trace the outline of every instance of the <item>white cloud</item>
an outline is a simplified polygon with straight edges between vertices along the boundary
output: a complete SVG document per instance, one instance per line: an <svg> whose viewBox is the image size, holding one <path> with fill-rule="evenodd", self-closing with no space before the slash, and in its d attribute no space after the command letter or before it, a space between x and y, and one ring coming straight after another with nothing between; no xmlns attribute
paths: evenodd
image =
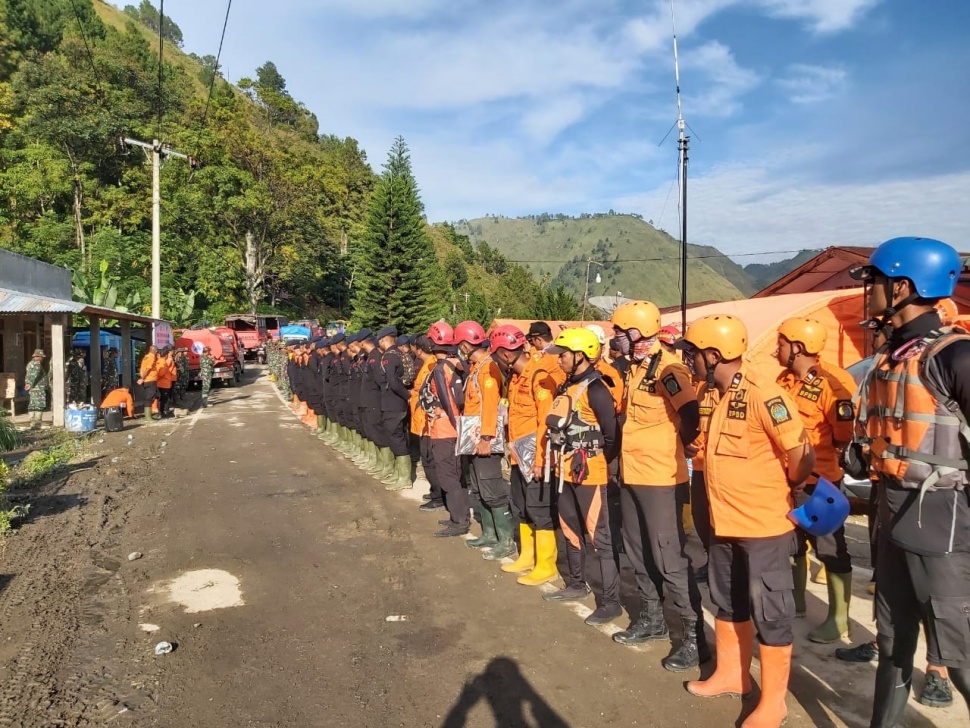
<svg viewBox="0 0 970 728"><path fill-rule="evenodd" d="M880 4L883 0L755 0L772 17L795 19L807 21L813 30L820 33L831 33L845 30L856 25L868 11Z"/></svg>
<svg viewBox="0 0 970 728"><path fill-rule="evenodd" d="M689 105L688 111L690 115L703 115L721 117L731 116L741 109L740 98L760 84L761 79L758 73L740 66L729 48L717 41L712 41L692 50L691 54L684 59L683 66L685 71L698 70L711 81L711 86L697 95L687 95L685 103Z"/></svg>
<svg viewBox="0 0 970 728"><path fill-rule="evenodd" d="M587 110L587 104L579 95L567 95L558 98L554 98L546 102L540 99L531 110L525 114L522 124L525 132L534 141L540 143L548 143L567 128L584 117Z"/></svg>
<svg viewBox="0 0 970 728"><path fill-rule="evenodd" d="M868 245L899 235L923 235L945 240L960 248L970 247L970 212L965 204L965 190L970 188L970 172L847 185L804 182L785 177L782 167L774 159L769 162L725 165L689 180L689 241L714 245L727 254L794 250L839 245ZM649 217L661 209L669 188L666 184L646 194L626 197L616 201L618 209L634 209ZM662 220L655 220L656 224L677 231L676 206L670 202Z"/></svg>
<svg viewBox="0 0 970 728"><path fill-rule="evenodd" d="M795 103L812 103L825 100L835 95L845 87L847 79L847 72L842 67L804 64L794 64L789 67L787 75L776 82L789 93L791 101Z"/></svg>

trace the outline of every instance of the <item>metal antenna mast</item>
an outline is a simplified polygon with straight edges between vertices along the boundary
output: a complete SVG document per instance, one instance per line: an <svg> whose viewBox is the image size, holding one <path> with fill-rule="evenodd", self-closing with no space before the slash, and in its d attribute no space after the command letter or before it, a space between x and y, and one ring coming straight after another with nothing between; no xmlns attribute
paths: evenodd
<svg viewBox="0 0 970 728"><path fill-rule="evenodd" d="M682 334L686 334L687 322L688 291L687 286L688 279L687 230L687 188L688 156L690 137L685 134L686 124L683 116L680 86L679 61L674 9L674 0L670 0L673 43L674 63L678 117L677 121L678 135L679 165L679 186L680 196L678 205L681 215L681 314Z"/></svg>

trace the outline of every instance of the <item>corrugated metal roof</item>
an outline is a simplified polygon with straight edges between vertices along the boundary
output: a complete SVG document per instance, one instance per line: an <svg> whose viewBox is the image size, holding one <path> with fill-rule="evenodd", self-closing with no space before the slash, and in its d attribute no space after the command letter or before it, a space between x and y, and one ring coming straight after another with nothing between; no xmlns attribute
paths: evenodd
<svg viewBox="0 0 970 728"><path fill-rule="evenodd" d="M80 302L31 294L0 288L0 314L20 314L31 313L48 314L65 313L97 316L104 318L127 320L137 322L150 323L154 320L148 317L90 305Z"/></svg>

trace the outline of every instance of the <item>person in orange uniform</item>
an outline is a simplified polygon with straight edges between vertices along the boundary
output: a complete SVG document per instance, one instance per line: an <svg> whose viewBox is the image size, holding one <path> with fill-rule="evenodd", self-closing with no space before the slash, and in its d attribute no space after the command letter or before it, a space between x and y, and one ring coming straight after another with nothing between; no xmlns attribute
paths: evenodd
<svg viewBox="0 0 970 728"><path fill-rule="evenodd" d="M683 624L684 638L661 663L670 671L685 671L711 658L704 632L700 595L686 550L686 536L682 516L689 497L688 476L685 447L694 441L698 432L699 413L689 370L676 354L664 349L656 337L661 328L659 309L649 301L631 301L616 308L611 319L622 351L630 355L632 364L627 378L621 449L621 492L622 530L626 553L634 568L641 604L640 613L628 629L613 635L614 641L625 645L670 638L663 610L664 591Z"/></svg>
<svg viewBox="0 0 970 728"><path fill-rule="evenodd" d="M702 379L696 386L695 393L699 407L699 434L693 443L685 448L685 453L691 460L690 502L691 518L694 529L705 550L705 554L709 554L711 542L711 532L710 509L705 481L705 467L704 446L712 415L719 400L719 393L716 387L710 386ZM708 582L708 563L704 565L695 569L695 576L698 582ZM692 361L687 361L688 365L692 367Z"/></svg>
<svg viewBox="0 0 970 728"><path fill-rule="evenodd" d="M561 386L566 381L566 376L559 366L558 357L548 351L552 344L553 338L550 326L546 322L536 321L531 324L526 338L532 348L532 357L542 363L542 368L549 372L556 382L557 386Z"/></svg>
<svg viewBox="0 0 970 728"><path fill-rule="evenodd" d="M139 378L136 383L143 387L143 392L146 400L150 405L150 409L146 411L146 415L151 414L152 419L159 419L158 408L159 391L158 386L158 371L161 365L158 349L155 345L150 345L147 352L142 359L139 370Z"/></svg>
<svg viewBox="0 0 970 728"><path fill-rule="evenodd" d="M172 388L177 376L177 368L174 359L172 346L166 346L160 352L160 360L157 372L157 383L159 391L159 408L161 417L165 418L173 416L170 410Z"/></svg>
<svg viewBox="0 0 970 728"><path fill-rule="evenodd" d="M547 601L574 601L583 599L591 592L586 580L586 555L593 554L601 567L601 586L596 594L597 608L584 620L591 625L606 624L622 614L619 599L619 563L613 548L607 501L607 488L611 471L617 468L619 426L615 406L609 389L592 363L600 356L601 346L595 334L587 329L574 328L561 331L550 351L558 354L560 366L567 375L566 382L555 399L548 416L546 434L539 446L547 452L547 463L553 464L559 486L558 512L566 543L567 570L564 588L543 596Z"/></svg>
<svg viewBox="0 0 970 728"><path fill-rule="evenodd" d="M852 401L854 381L849 373L819 359L827 339L826 329L819 321L808 318L792 318L783 322L778 330L777 361L785 368L776 381L793 398L816 455L816 466L806 485L805 494L796 500L804 499L813 491L818 475L838 485L844 475L839 461L842 450L853 439L854 409ZM801 617L806 611L805 593L808 574L807 547L809 540L827 571L828 618L809 633L809 640L820 643L831 643L848 636L849 624L848 620L852 567L843 526L829 536L818 538L798 530L798 550L793 560L796 614Z"/></svg>
<svg viewBox="0 0 970 728"><path fill-rule="evenodd" d="M442 320L431 325L428 335L437 362L422 388L419 396L428 418L428 430L431 442L431 453L435 472L445 495L445 502L450 518L439 523L445 527L433 535L437 537L457 537L468 533L470 523L468 494L462 483L462 470L459 458L456 452L458 418L462 415L464 394L462 388L463 366L454 343L454 332L451 326Z"/></svg>
<svg viewBox="0 0 970 728"><path fill-rule="evenodd" d="M786 697L792 654L794 609L793 584L790 560L796 549L794 526L787 516L794 506L793 493L809 478L815 463L815 454L791 397L770 377L763 376L741 358L747 348L747 331L740 319L727 315L710 315L692 322L678 346L686 350L697 375L719 391L720 399L712 414L705 447L706 477L713 533L709 559L710 596L717 609L715 625L717 668L707 680L688 682L687 690L697 696L747 695L751 690L750 668L755 631L759 640L762 680L760 701L741 728L778 728L787 716Z"/></svg>
<svg viewBox="0 0 970 728"><path fill-rule="evenodd" d="M445 507L443 493L433 463L430 438L428 434L428 416L420 404L419 397L421 389L427 380L438 360L433 354L430 339L425 335L421 335L416 338L413 348L416 357L421 364L416 373L409 403L411 433L418 438L418 448L421 462L426 478L430 485L430 490L419 510L428 512L440 510Z"/></svg>
<svg viewBox="0 0 970 728"><path fill-rule="evenodd" d="M533 357L527 352L525 335L513 325L502 325L491 331L489 339L490 353L500 368L509 375L508 392L508 438L511 464L511 504L519 525L520 549L516 560L501 567L504 572L522 574L517 580L519 584L537 586L558 578L557 559L558 554L552 509L552 487L541 475L545 466L544 453L537 445L545 437L546 421L557 387L555 380L540 358Z"/></svg>
<svg viewBox="0 0 970 728"><path fill-rule="evenodd" d="M607 340L605 332L602 327L596 324L591 324L584 327L595 335L600 345L600 353L592 362L594 367L601 375L604 383L610 391L616 412L621 413L624 399L624 378L616 368L610 362L605 359L604 354L607 350Z"/></svg>
<svg viewBox="0 0 970 728"><path fill-rule="evenodd" d="M501 395L502 375L489 351L483 326L474 321L464 321L455 326L455 342L470 368L464 386L465 398L463 416L467 418L478 418L480 430L479 438L473 454L465 456L469 483L469 496L473 510L477 515L482 527L481 537L466 541L467 547L485 549L483 556L486 560L497 560L507 557L515 551L512 516L509 506L510 484L502 475L501 462L504 452L493 453L493 442L504 424L499 417Z"/></svg>
<svg viewBox="0 0 970 728"><path fill-rule="evenodd" d="M106 394L100 405L101 409L107 409L113 407L118 407L124 409L126 417L134 417L134 407L132 395L127 388L121 387L112 390Z"/></svg>

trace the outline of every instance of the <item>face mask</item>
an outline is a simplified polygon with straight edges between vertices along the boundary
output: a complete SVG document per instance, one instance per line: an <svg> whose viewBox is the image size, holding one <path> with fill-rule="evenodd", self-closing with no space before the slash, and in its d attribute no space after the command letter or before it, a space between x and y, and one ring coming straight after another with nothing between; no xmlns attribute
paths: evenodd
<svg viewBox="0 0 970 728"><path fill-rule="evenodd" d="M645 360L657 341L657 337L653 337L651 338L642 338L633 343L632 357L634 361L641 362Z"/></svg>
<svg viewBox="0 0 970 728"><path fill-rule="evenodd" d="M640 332L636 329L630 329L624 332L619 332L615 339L621 354L625 356L630 354L633 346L634 342L640 338Z"/></svg>

